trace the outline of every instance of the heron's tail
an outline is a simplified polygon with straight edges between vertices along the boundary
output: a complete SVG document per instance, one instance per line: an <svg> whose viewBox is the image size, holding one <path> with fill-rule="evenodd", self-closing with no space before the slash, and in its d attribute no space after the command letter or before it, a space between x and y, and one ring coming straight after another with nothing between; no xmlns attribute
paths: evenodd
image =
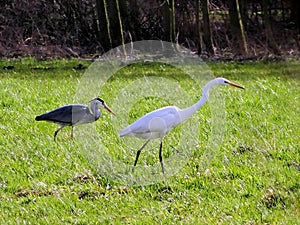
<svg viewBox="0 0 300 225"><path fill-rule="evenodd" d="M42 115L36 116L35 119L37 121L45 120L45 118L44 114Z"/></svg>

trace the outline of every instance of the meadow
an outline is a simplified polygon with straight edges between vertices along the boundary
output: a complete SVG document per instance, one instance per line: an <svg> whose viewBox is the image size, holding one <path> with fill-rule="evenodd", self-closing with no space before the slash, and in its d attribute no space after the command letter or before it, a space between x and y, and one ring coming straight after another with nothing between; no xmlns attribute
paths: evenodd
<svg viewBox="0 0 300 225"><path fill-rule="evenodd" d="M28 58L17 61L1 60L0 65L0 171L0 224L299 224L300 212L300 148L299 144L300 128L300 62L211 62L207 64L215 77L221 76L245 87L245 91L229 87L216 87L212 92L218 89L224 103L221 117L223 133L219 134L217 150L211 151L212 123L211 119L213 102L202 107L193 117L191 121L200 124L199 133L194 134L196 140L187 159L180 164L180 169L166 179L149 184L133 185L112 179L95 167L88 153L82 151L80 131L92 126L101 136L101 143L112 157L124 162L130 168L133 164L136 150L124 151L124 142L117 135L120 120L120 127L132 122L147 112L160 107L174 104L180 107L197 101L201 96L201 87L188 79L181 72L167 65L157 64L139 64L123 69L107 82L100 95L116 113L115 117L102 110L102 117L92 125L83 125L74 129L75 139L70 138L70 127L63 129L53 142L53 134L58 125L50 123L34 121L35 116L64 105L74 103L76 94L85 70L78 66L79 62L87 69L92 62L72 60L62 60L40 61ZM165 93L166 98L160 97L141 98L127 113L126 108L119 107L124 99L117 97L118 91L129 85L133 80L142 79L148 76L163 77L171 76L189 94L183 100L175 92ZM163 156L165 160L174 153L172 146L176 146L181 133L187 132L184 124L172 131L165 140ZM139 164L144 165L158 163L158 142L154 142L141 154ZM119 115L128 115L129 119L124 122ZM135 140L132 145L142 145L143 141ZM210 153L215 156L205 163L204 162ZM7 68L8 64L14 68ZM167 96L174 95L174 99Z"/></svg>

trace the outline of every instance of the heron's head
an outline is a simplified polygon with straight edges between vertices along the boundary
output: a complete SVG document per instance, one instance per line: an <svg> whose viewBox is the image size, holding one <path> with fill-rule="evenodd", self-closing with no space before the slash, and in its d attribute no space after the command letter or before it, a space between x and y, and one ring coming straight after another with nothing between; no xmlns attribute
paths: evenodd
<svg viewBox="0 0 300 225"><path fill-rule="evenodd" d="M93 99L90 101L90 104L95 106L97 107L101 107L105 109L109 112L113 114L114 115L116 114L106 105L105 101L101 98L98 97Z"/></svg>
<svg viewBox="0 0 300 225"><path fill-rule="evenodd" d="M243 89L245 88L241 86L233 83L230 81L224 78L220 77L218 78L216 78L215 81L217 84L228 85L229 85L239 88Z"/></svg>

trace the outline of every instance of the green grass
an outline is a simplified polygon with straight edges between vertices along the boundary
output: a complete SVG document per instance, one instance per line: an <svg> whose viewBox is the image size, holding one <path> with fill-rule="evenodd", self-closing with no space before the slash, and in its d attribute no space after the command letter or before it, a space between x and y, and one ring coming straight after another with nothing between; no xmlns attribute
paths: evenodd
<svg viewBox="0 0 300 225"><path fill-rule="evenodd" d="M193 120L202 123L197 142L188 159L179 172L165 181L143 186L132 186L110 180L93 167L80 149L79 136L80 130L90 125L75 128L75 139L69 139L70 129L66 127L57 137L57 141L53 142L53 133L57 126L44 122L35 122L35 116L60 106L73 103L83 70L73 69L79 63L75 60L49 61L38 61L29 58L18 61L0 61L0 105L1 109L0 124L0 224L298 224L300 216L300 149L299 145L300 127L300 73L300 66L298 62L248 63L208 63L215 77L222 76L246 87L244 91L228 87L218 87L226 103L226 117L224 131L220 136L221 143L211 162L204 166L203 162L204 154L208 152L211 133L210 106L206 105L194 115ZM128 112L128 123L149 111L165 105L175 104L181 107L198 100L201 95L200 87L174 68L158 64L138 64L119 71L107 84L101 93L107 104L123 116L117 105L118 91L127 87L132 81L148 76L166 77L170 74L190 96L188 100L172 102L168 96L175 93L166 93L166 97L152 97L141 99ZM109 150L111 155L131 166L134 162L135 150L125 151L123 146L127 139L119 140L115 125L119 119L124 127L123 120L112 116L102 110L103 114L95 126L98 133L102 135L101 143ZM158 162L158 146L156 142L143 152L138 164L153 164ZM180 133L185 132L185 124L170 133L165 142L164 158L174 153L170 145L175 145ZM14 65L14 70L2 70L5 65ZM84 66L89 66L90 62L81 62ZM144 142L136 140L140 146Z"/></svg>

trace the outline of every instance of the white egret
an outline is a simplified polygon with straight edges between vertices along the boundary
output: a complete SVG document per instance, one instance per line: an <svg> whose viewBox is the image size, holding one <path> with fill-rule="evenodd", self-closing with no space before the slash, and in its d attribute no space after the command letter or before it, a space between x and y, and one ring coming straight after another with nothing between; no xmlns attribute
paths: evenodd
<svg viewBox="0 0 300 225"><path fill-rule="evenodd" d="M243 87L233 83L228 80L224 78L217 78L208 82L202 89L202 96L200 100L196 103L188 108L182 109L175 106L167 106L153 111L145 115L136 121L119 132L119 136L122 137L127 136L131 137L135 137L147 140L143 146L137 151L136 157L132 171L133 171L137 163L140 154L143 148L148 144L151 139L155 139L160 138L159 159L161 166L163 174L164 172L164 168L162 158L162 145L164 136L173 128L182 123L189 118L208 100L209 94L209 89L213 86L217 84L226 85L230 85L239 88L244 89Z"/></svg>

